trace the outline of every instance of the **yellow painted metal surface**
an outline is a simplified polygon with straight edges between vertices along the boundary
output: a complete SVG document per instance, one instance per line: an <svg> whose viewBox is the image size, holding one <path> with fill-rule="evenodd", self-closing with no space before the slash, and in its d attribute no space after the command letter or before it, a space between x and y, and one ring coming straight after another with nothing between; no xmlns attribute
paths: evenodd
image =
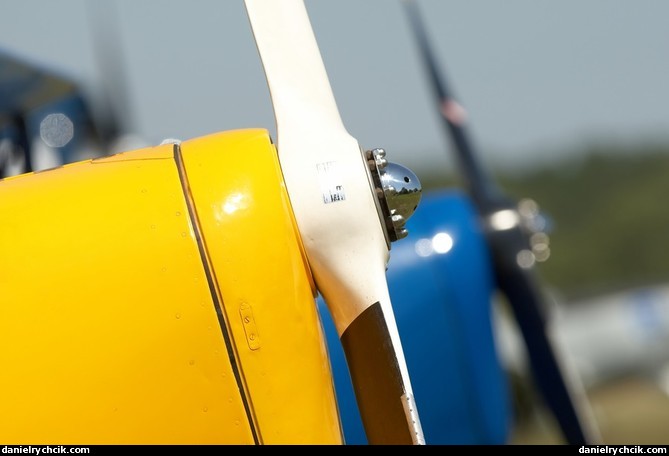
<svg viewBox="0 0 669 456"><path fill-rule="evenodd" d="M0 334L0 441L11 443L199 443L252 442L252 438L220 332L186 207L170 145L118 155L108 159L70 165L56 170L16 178L0 183Z"/></svg>
<svg viewBox="0 0 669 456"><path fill-rule="evenodd" d="M260 443L342 442L327 355L310 285L273 146L263 130L224 133L183 143L183 158L203 237L202 257L171 145L149 148L0 181L0 441L10 444L201 443L254 443L254 434ZM231 346L226 346L223 330L230 330ZM213 287L207 283L206 266L212 271ZM228 320L222 330L217 311Z"/></svg>
<svg viewBox="0 0 669 456"><path fill-rule="evenodd" d="M341 443L341 433L330 369L324 339L300 245L275 149L265 130L249 130L241 132L225 133L185 142L181 145L187 177L210 260L218 283L226 317L233 337L261 440L265 443Z"/></svg>

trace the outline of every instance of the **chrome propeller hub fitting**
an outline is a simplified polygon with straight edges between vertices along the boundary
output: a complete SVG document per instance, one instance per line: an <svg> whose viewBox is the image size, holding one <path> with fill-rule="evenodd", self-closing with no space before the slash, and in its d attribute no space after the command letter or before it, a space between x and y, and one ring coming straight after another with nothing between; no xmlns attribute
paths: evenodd
<svg viewBox="0 0 669 456"><path fill-rule="evenodd" d="M405 226L406 222L415 211L420 201L422 193L422 187L418 178L411 170L401 165L386 160L386 153L384 149L377 148L365 152L372 183L377 200L379 212L389 242L394 242L407 236L408 232Z"/></svg>

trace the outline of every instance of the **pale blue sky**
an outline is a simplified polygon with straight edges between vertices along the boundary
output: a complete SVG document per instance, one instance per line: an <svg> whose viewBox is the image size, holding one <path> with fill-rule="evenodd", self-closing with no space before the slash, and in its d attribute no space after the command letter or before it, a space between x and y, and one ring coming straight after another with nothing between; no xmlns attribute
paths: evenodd
<svg viewBox="0 0 669 456"><path fill-rule="evenodd" d="M595 141L632 142L649 138L669 139L669 2L661 0L505 0L419 1L433 41L456 94L468 110L472 132L487 165L540 161L558 156L565 149ZM118 26L129 84L130 106L124 106L124 116L150 144L168 137L187 138L232 128L263 127L274 130L269 95L241 0L117 0L105 23ZM307 5L345 124L364 148L385 147L390 157L419 171L435 166L449 166L448 143L435 112L400 0L307 0ZM101 75L95 61L86 0L0 0L0 47L54 67L81 80L90 94L101 88Z"/></svg>

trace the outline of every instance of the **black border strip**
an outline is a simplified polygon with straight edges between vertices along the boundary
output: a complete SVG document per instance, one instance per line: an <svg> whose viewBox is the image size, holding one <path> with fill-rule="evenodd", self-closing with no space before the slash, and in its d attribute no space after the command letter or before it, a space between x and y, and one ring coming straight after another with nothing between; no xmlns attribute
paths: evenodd
<svg viewBox="0 0 669 456"><path fill-rule="evenodd" d="M244 391L240 369L237 363L231 339L222 310L222 303L219 299L213 276L207 257L202 236L200 230L196 209L188 191L187 177L181 156L180 146L174 143L173 154L182 188L197 243L199 253L206 277L211 296L213 301L222 335L224 339L232 369L240 394L255 445L259 444L259 437L253 421L250 403Z"/></svg>

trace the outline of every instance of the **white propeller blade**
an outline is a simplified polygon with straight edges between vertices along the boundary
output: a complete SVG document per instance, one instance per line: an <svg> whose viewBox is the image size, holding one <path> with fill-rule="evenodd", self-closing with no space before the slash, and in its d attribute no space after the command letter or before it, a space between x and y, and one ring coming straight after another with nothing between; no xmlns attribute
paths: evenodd
<svg viewBox="0 0 669 456"><path fill-rule="evenodd" d="M316 283L330 310L345 348L357 397L370 443L425 443L415 407L407 369L390 301L385 275L389 246L371 185L367 161L357 142L343 126L306 10L302 0L245 0L246 6L270 91L277 124L277 147L283 173L300 233Z"/></svg>

